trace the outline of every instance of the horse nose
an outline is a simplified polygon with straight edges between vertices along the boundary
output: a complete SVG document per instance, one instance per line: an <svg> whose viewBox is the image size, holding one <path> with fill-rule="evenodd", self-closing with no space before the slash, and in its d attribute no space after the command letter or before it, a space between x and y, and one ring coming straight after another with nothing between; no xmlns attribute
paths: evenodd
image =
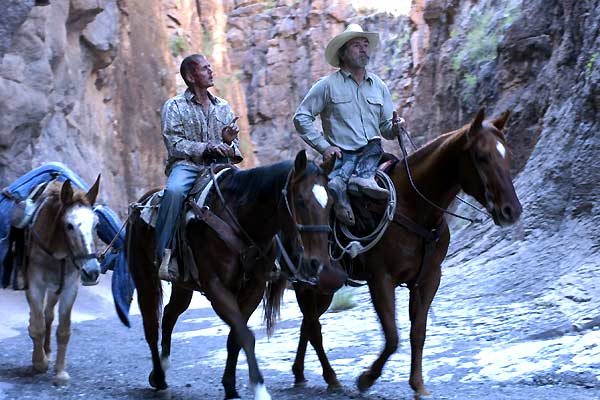
<svg viewBox="0 0 600 400"><path fill-rule="evenodd" d="M98 284L100 272L100 265L96 259L92 259L87 261L84 265L81 270L81 281L84 286L92 286Z"/></svg>
<svg viewBox="0 0 600 400"><path fill-rule="evenodd" d="M516 207L510 204L506 204L501 207L502 216L503 216L505 220L512 222L514 222L519 219L520 216L522 211L522 207L519 205Z"/></svg>

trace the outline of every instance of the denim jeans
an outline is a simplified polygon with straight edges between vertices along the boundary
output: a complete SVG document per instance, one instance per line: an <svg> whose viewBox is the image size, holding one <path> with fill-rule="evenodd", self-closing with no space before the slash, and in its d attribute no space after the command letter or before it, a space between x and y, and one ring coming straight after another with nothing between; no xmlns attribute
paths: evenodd
<svg viewBox="0 0 600 400"><path fill-rule="evenodd" d="M175 165L172 169L168 179L160 205L156 223L156 254L159 259L162 258L165 248L173 249L173 242L175 230L184 201L192 188L199 174L203 171L205 167L201 167L189 165Z"/></svg>
<svg viewBox="0 0 600 400"><path fill-rule="evenodd" d="M356 151L348 151L342 150L342 158L336 159L333 171L329 175L329 181L335 177L340 177L344 184L347 184L351 176L355 174L359 177L366 178L370 178L375 176L380 158L383 152L380 140L376 139L368 142L366 146Z"/></svg>

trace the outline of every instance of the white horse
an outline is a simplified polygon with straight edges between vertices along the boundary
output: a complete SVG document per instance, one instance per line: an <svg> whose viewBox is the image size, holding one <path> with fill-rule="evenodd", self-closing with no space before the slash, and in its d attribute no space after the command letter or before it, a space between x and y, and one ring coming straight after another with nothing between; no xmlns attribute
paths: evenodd
<svg viewBox="0 0 600 400"><path fill-rule="evenodd" d="M100 175L87 193L72 186L70 181L50 183L41 196L39 207L29 228L26 249L25 273L27 288L26 294L30 309L29 333L33 343L32 363L35 370L39 372L47 372L51 347L51 327L54 317L54 306L59 303L58 317L59 321L56 336L58 347L55 368L55 383L59 385L67 384L70 378L66 370L66 351L71 332L71 311L77 295L80 281L85 285L95 285L99 282L100 266L96 257L93 237L98 219L92 209L98 192Z"/></svg>

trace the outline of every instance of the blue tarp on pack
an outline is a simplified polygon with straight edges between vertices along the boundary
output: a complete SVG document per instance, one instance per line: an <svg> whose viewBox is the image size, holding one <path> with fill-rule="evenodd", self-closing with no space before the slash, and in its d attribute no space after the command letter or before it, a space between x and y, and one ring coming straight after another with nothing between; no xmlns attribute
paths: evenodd
<svg viewBox="0 0 600 400"><path fill-rule="evenodd" d="M10 221L15 201L25 199L36 186L54 179L60 181L71 180L72 184L83 190L88 191L90 186L63 164L55 162L51 162L41 166L20 177L0 193L0 283L2 287L6 287L10 278L4 268L4 260L7 255L9 248ZM128 313L132 295L135 288L133 282L130 278L124 251L125 233L123 229L113 245L115 252L110 252L101 263L102 271L113 270L112 283L112 289L113 297L118 316L123 323L129 327ZM97 229L98 236L104 243L109 244L120 229L122 224L115 212L105 206L96 206L94 210L100 219Z"/></svg>

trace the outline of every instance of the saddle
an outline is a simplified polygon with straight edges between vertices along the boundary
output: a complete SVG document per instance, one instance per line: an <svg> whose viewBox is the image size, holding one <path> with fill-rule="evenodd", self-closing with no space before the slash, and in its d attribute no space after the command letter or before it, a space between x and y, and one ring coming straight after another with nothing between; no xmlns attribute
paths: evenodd
<svg viewBox="0 0 600 400"><path fill-rule="evenodd" d="M209 195L213 192L214 182L218 182L227 172L232 170L233 166L226 164L220 164L212 167L212 172L215 178L213 182L211 171L208 167L198 176L184 203L175 231L175 239L176 245L170 261L176 265L170 265L168 269L175 269L178 273L177 283L190 285L196 289L200 289L197 284L198 281L197 270L193 255L186 239L186 226L192 220L197 219L197 215L193 208L202 209L206 206L209 199ZM144 202L140 204L135 204L134 207L139 209L141 219L147 224L155 228L156 226L158 211L164 193L163 189L146 198ZM189 205L193 203L193 207Z"/></svg>

